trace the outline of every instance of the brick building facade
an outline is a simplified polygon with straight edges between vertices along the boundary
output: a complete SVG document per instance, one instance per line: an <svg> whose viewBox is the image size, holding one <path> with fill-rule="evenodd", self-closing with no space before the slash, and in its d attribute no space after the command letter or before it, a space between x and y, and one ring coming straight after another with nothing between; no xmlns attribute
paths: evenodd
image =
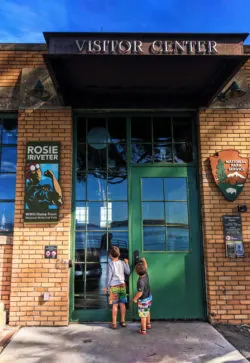
<svg viewBox="0 0 250 363"><path fill-rule="evenodd" d="M98 112L98 118L119 108L120 113L127 111L123 105L117 107L108 101L105 108L105 95L99 103L99 96L90 89L90 101L83 101L83 107L79 105L79 94L75 94L78 103L70 105L69 93L74 93L71 82L75 82L80 71L79 64L81 55L73 55L70 62L65 61L69 55L61 57L67 66L60 68L60 54L50 55L53 43L48 43L49 53L46 46L41 44L25 45L0 45L0 106L3 119L6 114L16 117L18 126L14 225L13 231L1 231L0 242L0 293L7 312L10 325L32 326L43 325L67 325L70 321L82 319L73 318L74 304L71 299L76 288L76 268L74 227L76 210L73 203L77 181L73 177L76 148L75 113L83 115ZM248 180L238 198L232 202L225 199L213 180L208 158L220 150L231 149L239 150L240 156L249 158L250 112L250 61L246 59L250 52L249 46L243 46L242 41L236 44L240 51L228 41L229 56L237 54L245 57L242 61L228 68L228 74L220 74L220 81L211 92L214 101L208 105L163 107L155 106L146 107L136 106L136 101L126 109L143 109L152 114L152 110L166 114L185 110L194 112L197 123L193 129L197 139L198 158L197 162L200 188L198 196L200 209L197 217L202 229L197 240L201 248L201 280L205 280L201 299L207 307L206 312L200 317L213 323L222 322L235 324L242 323L250 323L250 252L249 211L242 213L242 229L245 254L242 258L226 258L222 219L222 215L238 215L237 207L244 204L248 205L250 188ZM25 163L26 144L32 142L59 141L61 146L60 165L60 182L63 194L63 204L59 209L59 221L53 224L45 223L24 223ZM223 103L216 100L216 95L227 88L234 79L245 89L245 95L240 98L227 100ZM34 99L27 97L36 80L41 78L45 88L50 90L50 98L45 100ZM57 259L44 259L44 250L47 245L57 245ZM135 225L129 227L129 256L131 261L135 249L132 238ZM94 63L102 57L104 63L104 72L108 69L105 56L91 55ZM85 257L83 264L87 275L88 262ZM44 299L44 292L50 293L49 302ZM186 313L175 317L182 319L189 318ZM82 320L102 320L97 313L96 319L88 318ZM83 92L83 99L88 100L87 90ZM69 69L69 74L62 78L62 73ZM196 63L198 68L203 61L199 58ZM119 55L122 63L127 56ZM72 260L73 268L69 268L69 260ZM204 87L215 87L208 82ZM88 292L85 287L83 300ZM134 34L133 38L138 40L138 35ZM89 305L86 311L91 315ZM156 66L153 59L151 67ZM93 100L100 104L94 106ZM124 48L128 47L127 43L123 43ZM187 65L180 63L179 68ZM107 59L116 56L110 54ZM149 85L153 82L149 76ZM119 90L120 98L124 94ZM172 263L179 264L177 259ZM193 72L194 84L196 76ZM144 56L136 55L137 59ZM99 80L94 77L97 85ZM224 43L224 53L227 48Z"/></svg>

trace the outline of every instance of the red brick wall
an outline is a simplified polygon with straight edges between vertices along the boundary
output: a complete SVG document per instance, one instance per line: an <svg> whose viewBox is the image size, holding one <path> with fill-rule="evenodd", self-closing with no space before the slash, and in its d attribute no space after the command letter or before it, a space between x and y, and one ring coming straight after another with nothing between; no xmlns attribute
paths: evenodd
<svg viewBox="0 0 250 363"><path fill-rule="evenodd" d="M9 311L9 301L10 297L11 283L12 259L12 244L1 244L0 242L0 300L4 303L5 309L5 310Z"/></svg>
<svg viewBox="0 0 250 363"><path fill-rule="evenodd" d="M207 288L207 297L209 318L212 322L239 323L250 323L250 207L250 180L247 181L241 194L234 202L227 201L213 181L208 158L216 152L225 149L237 149L242 157L250 157L249 141L250 135L250 109L246 110L205 110L200 112L199 123L200 148L201 162L201 189L205 260ZM241 259L230 259L225 257L225 246L223 233L222 216L229 215L237 213L237 206L240 204L247 204L249 210L245 213L242 213L242 220L243 238L246 257Z"/></svg>
<svg viewBox="0 0 250 363"><path fill-rule="evenodd" d="M72 114L70 109L59 109L55 110L28 110L19 112L18 123L18 148L17 175L13 253L10 308L10 325L17 325L28 326L35 325L66 325L68 321L69 299L69 271L68 266L65 262L69 259L70 251L71 202L72 156ZM24 224L23 218L24 208L24 188L25 148L27 141L61 141L61 147L60 184L62 188L64 203L60 208L60 221L56 224ZM44 245L57 245L58 255L58 260L44 259ZM43 292L50 292L51 300L47 302L41 301Z"/></svg>

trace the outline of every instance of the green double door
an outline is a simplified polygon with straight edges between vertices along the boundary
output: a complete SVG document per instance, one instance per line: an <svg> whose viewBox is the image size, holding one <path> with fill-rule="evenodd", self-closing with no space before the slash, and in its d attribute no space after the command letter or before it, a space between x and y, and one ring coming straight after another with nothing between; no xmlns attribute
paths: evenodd
<svg viewBox="0 0 250 363"><path fill-rule="evenodd" d="M205 319L205 314L201 242L201 237L199 225L199 210L196 172L194 167L172 166L168 167L147 167L131 168L130 233L131 238L130 247L130 256L134 263L137 252L140 257L146 257L153 299L151 315L153 319ZM131 277L132 293L136 293L136 285L137 277L134 271ZM135 304L132 309L132 318L137 319L137 310Z"/></svg>

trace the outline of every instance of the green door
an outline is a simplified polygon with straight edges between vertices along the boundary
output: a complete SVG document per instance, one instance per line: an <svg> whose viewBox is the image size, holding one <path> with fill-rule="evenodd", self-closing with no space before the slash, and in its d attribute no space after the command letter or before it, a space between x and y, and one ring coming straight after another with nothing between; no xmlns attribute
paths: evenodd
<svg viewBox="0 0 250 363"><path fill-rule="evenodd" d="M196 182L196 171L194 167L181 166L169 167L146 167L132 168L131 199L131 225L132 253L138 250L140 257L145 257L148 263L148 268L153 299L151 315L153 319L205 319L204 304L203 273L202 264L201 239L199 227L198 194ZM134 271L132 279L135 294L137 277ZM136 304L133 310L133 318L137 318Z"/></svg>

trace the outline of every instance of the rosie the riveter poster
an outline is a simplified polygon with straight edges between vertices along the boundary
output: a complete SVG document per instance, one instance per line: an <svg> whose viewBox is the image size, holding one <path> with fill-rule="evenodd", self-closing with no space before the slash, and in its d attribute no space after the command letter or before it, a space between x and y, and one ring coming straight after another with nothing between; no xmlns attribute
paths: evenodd
<svg viewBox="0 0 250 363"><path fill-rule="evenodd" d="M31 222L41 223L48 222L57 222L59 214L59 206L62 205L62 193L59 181L60 142L28 142L26 148L25 186L25 201L24 222Z"/></svg>

